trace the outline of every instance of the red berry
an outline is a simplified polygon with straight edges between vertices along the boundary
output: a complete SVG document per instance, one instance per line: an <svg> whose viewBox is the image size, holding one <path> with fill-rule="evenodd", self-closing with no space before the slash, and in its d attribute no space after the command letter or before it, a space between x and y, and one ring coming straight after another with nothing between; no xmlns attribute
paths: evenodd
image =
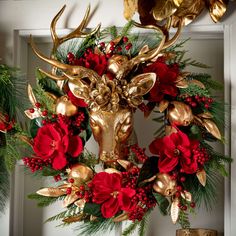
<svg viewBox="0 0 236 236"><path fill-rule="evenodd" d="M196 205L195 202L191 202L190 205L192 208L195 208Z"/></svg>
<svg viewBox="0 0 236 236"><path fill-rule="evenodd" d="M118 47L117 48L118 53L119 52L122 51L122 47L120 46Z"/></svg>
<svg viewBox="0 0 236 236"><path fill-rule="evenodd" d="M184 211L188 210L187 209L187 206L185 205L184 205L180 208Z"/></svg>
<svg viewBox="0 0 236 236"><path fill-rule="evenodd" d="M47 124L47 121L46 120L42 120L42 124L45 125Z"/></svg>
<svg viewBox="0 0 236 236"><path fill-rule="evenodd" d="M56 114L52 114L52 118L54 119L58 116Z"/></svg>
<svg viewBox="0 0 236 236"><path fill-rule="evenodd" d="M35 112L34 108L33 108L29 109L30 114L31 113L34 113Z"/></svg>
<svg viewBox="0 0 236 236"><path fill-rule="evenodd" d="M80 190L83 191L85 190L85 186L81 185L83 186L80 186Z"/></svg>
<svg viewBox="0 0 236 236"><path fill-rule="evenodd" d="M67 57L69 60L74 59L75 56L74 55L72 52L69 52L67 55Z"/></svg>
<svg viewBox="0 0 236 236"><path fill-rule="evenodd" d="M128 40L128 37L124 36L123 39L124 44L125 43L128 42L129 38Z"/></svg>
<svg viewBox="0 0 236 236"><path fill-rule="evenodd" d="M38 109L39 108L41 107L41 104L38 102L36 102L35 105Z"/></svg>
<svg viewBox="0 0 236 236"><path fill-rule="evenodd" d="M116 46L115 45L115 44L112 40L110 43L111 48L112 47Z"/></svg>
<svg viewBox="0 0 236 236"><path fill-rule="evenodd" d="M176 197L180 197L181 195L181 194L178 190L175 194Z"/></svg>
<svg viewBox="0 0 236 236"><path fill-rule="evenodd" d="M186 179L183 175L180 179L181 182L185 182Z"/></svg>
<svg viewBox="0 0 236 236"><path fill-rule="evenodd" d="M129 42L125 47L126 50L129 50L132 46L131 42L130 44Z"/></svg>
<svg viewBox="0 0 236 236"><path fill-rule="evenodd" d="M209 104L206 103L204 106L206 109L209 109Z"/></svg>
<svg viewBox="0 0 236 236"><path fill-rule="evenodd" d="M68 182L73 183L74 183L74 179L72 178L71 177L68 181Z"/></svg>
<svg viewBox="0 0 236 236"><path fill-rule="evenodd" d="M180 191L181 193L182 189L182 185L181 187L180 185L176 187L177 191Z"/></svg>
<svg viewBox="0 0 236 236"><path fill-rule="evenodd" d="M105 43L103 42L101 42L100 45L100 47L104 48L105 47Z"/></svg>
<svg viewBox="0 0 236 236"><path fill-rule="evenodd" d="M71 194L72 190L73 189L69 187L68 189L67 187L66 193L67 195Z"/></svg>
<svg viewBox="0 0 236 236"><path fill-rule="evenodd" d="M112 45L110 48L111 51L114 51L115 49L114 45L113 47Z"/></svg>
<svg viewBox="0 0 236 236"><path fill-rule="evenodd" d="M42 111L42 115L45 116L49 115L48 114L48 112L49 111L46 110Z"/></svg>

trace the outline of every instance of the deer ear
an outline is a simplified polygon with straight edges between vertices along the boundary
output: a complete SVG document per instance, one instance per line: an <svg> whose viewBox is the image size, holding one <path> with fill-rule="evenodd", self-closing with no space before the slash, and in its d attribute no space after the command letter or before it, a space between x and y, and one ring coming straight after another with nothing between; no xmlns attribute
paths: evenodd
<svg viewBox="0 0 236 236"><path fill-rule="evenodd" d="M70 90L73 94L74 96L78 98L83 99L86 101L88 101L90 96L89 95L89 86L81 81L79 80L77 80L72 82L70 81L69 80L68 85Z"/></svg>
<svg viewBox="0 0 236 236"><path fill-rule="evenodd" d="M142 100L142 96L146 94L151 90L154 85L156 81L156 74L154 73L143 73L145 74L141 74L134 77L128 85L126 90L129 104L134 107L136 107L141 104Z"/></svg>

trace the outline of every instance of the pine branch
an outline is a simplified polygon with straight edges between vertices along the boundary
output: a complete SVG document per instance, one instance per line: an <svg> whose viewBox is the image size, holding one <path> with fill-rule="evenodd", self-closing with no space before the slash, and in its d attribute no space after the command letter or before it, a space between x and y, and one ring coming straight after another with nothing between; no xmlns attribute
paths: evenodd
<svg viewBox="0 0 236 236"><path fill-rule="evenodd" d="M190 96L195 96L197 95L206 97L210 97L210 94L208 90L202 88L195 84L188 84L190 85L186 88L180 88L180 94L188 94Z"/></svg>
<svg viewBox="0 0 236 236"><path fill-rule="evenodd" d="M123 231L122 236L128 236L132 234L133 232L134 234L134 232L139 225L141 223L138 221L136 221L132 223Z"/></svg>
<svg viewBox="0 0 236 236"><path fill-rule="evenodd" d="M188 213L184 211L180 211L179 216L178 223L180 224L183 229L190 228L190 222L188 217Z"/></svg>

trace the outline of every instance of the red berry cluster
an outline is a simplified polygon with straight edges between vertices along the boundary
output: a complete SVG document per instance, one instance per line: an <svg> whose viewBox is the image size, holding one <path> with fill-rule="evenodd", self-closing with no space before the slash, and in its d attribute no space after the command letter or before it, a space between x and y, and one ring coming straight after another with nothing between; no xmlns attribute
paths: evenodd
<svg viewBox="0 0 236 236"><path fill-rule="evenodd" d="M80 127L82 123L85 119L85 116L83 112L78 112L78 113L75 119L72 123L73 126Z"/></svg>
<svg viewBox="0 0 236 236"><path fill-rule="evenodd" d="M54 175L54 180L57 182L61 180L62 179L60 174L59 174L55 176Z"/></svg>
<svg viewBox="0 0 236 236"><path fill-rule="evenodd" d="M23 158L24 165L25 165L30 168L32 172L34 172L38 170L42 170L44 166L48 166L51 165L52 161L51 159L43 159L36 157L31 157L33 158L28 157L24 157L26 158Z"/></svg>
<svg viewBox="0 0 236 236"><path fill-rule="evenodd" d="M190 204L187 205L187 204L184 204L180 202L178 205L178 206L182 211L186 211L188 209L188 205L192 208L195 208L196 205L195 202L191 202Z"/></svg>
<svg viewBox="0 0 236 236"><path fill-rule="evenodd" d="M193 154L195 161L196 159L198 163L203 166L208 160L209 162L210 157L208 153L206 148L202 147L199 146L197 149L193 150Z"/></svg>
<svg viewBox="0 0 236 236"><path fill-rule="evenodd" d="M137 158L140 163L144 163L148 158L145 153L145 149L140 148L138 144L134 144L136 145L133 145L130 147L132 152L136 155Z"/></svg>
<svg viewBox="0 0 236 236"><path fill-rule="evenodd" d="M211 98L210 98L203 96L196 95L194 96L186 97L185 100L186 103L188 104L192 107L194 107L192 108L199 106L197 105L202 105L207 109L209 109L210 108L212 103L213 103L213 99Z"/></svg>
<svg viewBox="0 0 236 236"><path fill-rule="evenodd" d="M70 52L67 54L67 58L68 64L74 65L78 65L79 63L79 61L72 52Z"/></svg>

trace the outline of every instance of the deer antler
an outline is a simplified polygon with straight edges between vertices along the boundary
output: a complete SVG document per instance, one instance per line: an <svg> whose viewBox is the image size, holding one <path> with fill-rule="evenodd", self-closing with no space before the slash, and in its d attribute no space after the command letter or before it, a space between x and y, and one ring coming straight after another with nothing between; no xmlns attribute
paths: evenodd
<svg viewBox="0 0 236 236"><path fill-rule="evenodd" d="M169 40L169 35L168 30L167 30L163 27L161 27L157 25L146 25L144 26L134 21L134 25L140 28L150 29L154 29L156 31L160 32L162 36L162 39L159 45L155 48L144 53L142 53L131 59L127 62L122 65L118 73L117 74L117 79L121 79L126 76L129 71L131 71L134 66L139 64L143 62L149 61L156 57L160 52L160 51L169 47L174 44L179 37L181 31L183 26L182 20L180 20L177 31L176 32L174 36Z"/></svg>
<svg viewBox="0 0 236 236"><path fill-rule="evenodd" d="M65 4L62 8L53 19L51 23L51 34L53 41L53 47L52 51L51 58L49 58L45 56L40 52L39 52L34 43L33 40L32 36L30 34L30 43L32 48L34 52L39 58L56 68L60 69L69 74L76 75L81 78L86 77L90 77L91 81L95 81L101 77L95 72L94 71L81 66L74 66L66 64L63 63L55 59L53 55L56 51L59 45L68 40L73 38L77 38L79 37L83 38L94 35L95 34L99 31L101 25L99 24L95 29L88 33L86 33L82 31L88 22L88 19L90 10L90 6L89 5L87 9L84 17L80 25L73 31L67 35L63 37L59 38L57 34L56 33L55 27L58 20L64 11L65 7ZM69 78L65 76L58 76L55 72L51 73L45 72L44 70L40 69L41 73L42 72L54 80L65 80Z"/></svg>

